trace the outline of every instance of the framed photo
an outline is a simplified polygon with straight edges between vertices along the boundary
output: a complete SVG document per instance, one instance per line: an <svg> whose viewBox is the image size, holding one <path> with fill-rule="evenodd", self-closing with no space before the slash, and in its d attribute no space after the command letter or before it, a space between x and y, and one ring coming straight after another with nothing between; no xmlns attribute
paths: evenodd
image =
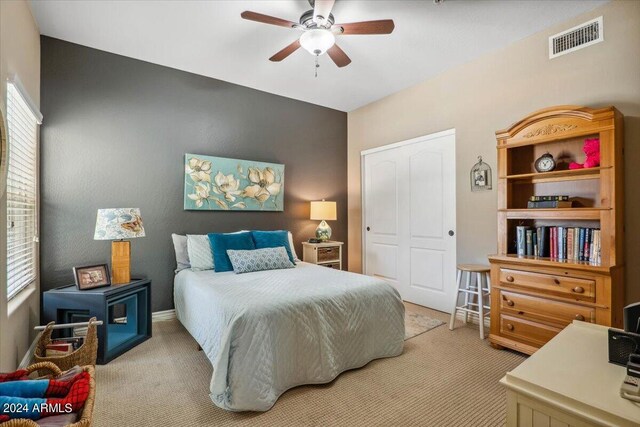
<svg viewBox="0 0 640 427"><path fill-rule="evenodd" d="M492 189L492 174L491 167L487 163L483 162L482 157L478 155L478 162L474 164L470 172L471 188L472 191L483 191Z"/></svg>
<svg viewBox="0 0 640 427"><path fill-rule="evenodd" d="M108 264L100 264L91 266L77 267L73 268L75 283L79 290L85 290L97 288L111 285Z"/></svg>
<svg viewBox="0 0 640 427"><path fill-rule="evenodd" d="M474 171L474 186L479 187L483 187L487 185L486 172L485 170L478 170Z"/></svg>

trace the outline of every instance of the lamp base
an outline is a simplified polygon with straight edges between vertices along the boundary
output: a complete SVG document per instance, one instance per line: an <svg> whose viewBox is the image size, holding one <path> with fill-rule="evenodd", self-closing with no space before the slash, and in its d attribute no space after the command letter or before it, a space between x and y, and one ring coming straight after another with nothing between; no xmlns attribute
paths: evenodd
<svg viewBox="0 0 640 427"><path fill-rule="evenodd" d="M111 262L112 284L115 285L128 283L131 281L130 270L130 241L120 240L122 241L112 241L112 257Z"/></svg>
<svg viewBox="0 0 640 427"><path fill-rule="evenodd" d="M322 241L326 241L330 239L332 231L330 226L327 224L325 220L322 220L320 224L317 227L315 232L316 238L321 240Z"/></svg>

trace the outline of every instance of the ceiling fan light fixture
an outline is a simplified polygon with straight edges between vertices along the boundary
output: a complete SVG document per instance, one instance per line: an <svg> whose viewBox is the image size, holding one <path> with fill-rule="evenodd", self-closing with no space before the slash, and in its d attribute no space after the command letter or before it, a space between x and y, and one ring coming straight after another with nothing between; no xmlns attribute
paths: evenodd
<svg viewBox="0 0 640 427"><path fill-rule="evenodd" d="M299 39L301 46L311 54L318 56L323 54L335 44L335 37L333 33L326 29L312 29L304 32Z"/></svg>

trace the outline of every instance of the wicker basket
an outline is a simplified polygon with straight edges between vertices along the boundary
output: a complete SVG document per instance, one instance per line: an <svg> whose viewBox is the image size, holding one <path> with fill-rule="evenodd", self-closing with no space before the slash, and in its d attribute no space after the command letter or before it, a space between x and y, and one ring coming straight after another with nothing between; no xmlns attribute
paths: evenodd
<svg viewBox="0 0 640 427"><path fill-rule="evenodd" d="M88 372L90 377L89 386L89 393L84 405L79 414L79 418L75 423L67 425L66 427L90 427L92 424L92 419L95 397L95 372L93 366L83 366L83 371ZM48 374L53 375L54 378L59 376L63 373L56 365L50 362L41 362L29 366L25 369L30 373L37 371L39 375ZM0 427L38 427L37 422L27 419L13 419L0 424Z"/></svg>
<svg viewBox="0 0 640 427"><path fill-rule="evenodd" d="M67 355L46 357L46 346L52 342L51 338L52 328L55 322L50 322L42 333L34 352L34 358L35 362L52 362L62 370L68 370L75 366L95 365L97 357L97 348L98 344L97 333L96 318L94 317L89 320L89 324L87 329L87 333L83 343L78 349Z"/></svg>

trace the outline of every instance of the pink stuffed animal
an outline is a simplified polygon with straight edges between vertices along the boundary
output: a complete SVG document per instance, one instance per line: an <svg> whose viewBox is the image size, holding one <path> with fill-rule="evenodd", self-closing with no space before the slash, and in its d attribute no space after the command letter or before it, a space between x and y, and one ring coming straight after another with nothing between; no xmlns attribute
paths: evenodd
<svg viewBox="0 0 640 427"><path fill-rule="evenodd" d="M569 168L572 169L589 168L596 167L600 165L600 145L599 138L595 138L591 139L587 139L584 141L583 152L585 153L586 157L584 164L573 162L570 163Z"/></svg>

